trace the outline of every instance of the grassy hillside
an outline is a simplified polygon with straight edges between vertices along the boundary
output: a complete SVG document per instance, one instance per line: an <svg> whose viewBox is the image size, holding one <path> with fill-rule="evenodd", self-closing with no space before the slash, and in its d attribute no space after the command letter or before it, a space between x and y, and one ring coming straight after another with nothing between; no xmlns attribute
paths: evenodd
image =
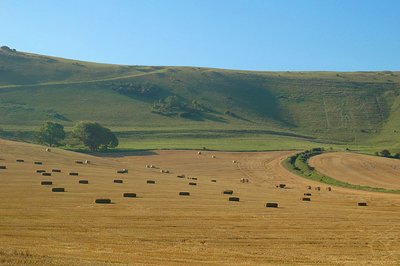
<svg viewBox="0 0 400 266"><path fill-rule="evenodd" d="M76 121L83 120L97 121L119 132L123 147L140 146L144 143L149 143L149 147L182 147L182 140L193 141L199 144L221 146L221 139L234 139L252 144L240 143L249 149L259 149L261 143L269 140L276 147L286 147L286 143L301 143L305 146L315 142L323 142L347 145L369 145L391 146L398 142L400 102L400 72L357 72L349 73L327 72L254 72L191 67L161 67L125 66L98 64L25 53L2 48L0 52L0 124L4 134L18 131L20 135L35 130L44 120L53 120L63 123L68 130ZM280 145L274 143L278 137Z"/></svg>

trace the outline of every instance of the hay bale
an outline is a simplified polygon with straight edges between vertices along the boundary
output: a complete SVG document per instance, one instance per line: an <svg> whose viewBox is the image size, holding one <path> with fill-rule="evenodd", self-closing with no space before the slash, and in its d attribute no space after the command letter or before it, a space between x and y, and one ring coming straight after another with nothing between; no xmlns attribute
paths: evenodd
<svg viewBox="0 0 400 266"><path fill-rule="evenodd" d="M358 202L358 206L367 206L367 203L365 202Z"/></svg>
<svg viewBox="0 0 400 266"><path fill-rule="evenodd" d="M150 168L150 165L146 165L146 168Z"/></svg>
<svg viewBox="0 0 400 266"><path fill-rule="evenodd" d="M322 189L320 187L316 187L315 190L320 191Z"/></svg>
<svg viewBox="0 0 400 266"><path fill-rule="evenodd" d="M210 181L212 182L216 182L218 181L214 179L212 180Z"/></svg>
<svg viewBox="0 0 400 266"><path fill-rule="evenodd" d="M84 162L80 160L76 160L75 163L78 164L83 164Z"/></svg>
<svg viewBox="0 0 400 266"><path fill-rule="evenodd" d="M309 193L304 193L304 196L311 196L313 194Z"/></svg>
<svg viewBox="0 0 400 266"><path fill-rule="evenodd" d="M304 197L303 196L302 201L311 201L311 198L307 197Z"/></svg>
<svg viewBox="0 0 400 266"><path fill-rule="evenodd" d="M231 161L234 163L237 163L237 161L235 160Z"/></svg>
<svg viewBox="0 0 400 266"><path fill-rule="evenodd" d="M35 161L34 164L37 165L42 165L44 163L37 161Z"/></svg>
<svg viewBox="0 0 400 266"><path fill-rule="evenodd" d="M286 184L282 184L284 183L280 184L277 186L280 188L285 188L286 186Z"/></svg>
<svg viewBox="0 0 400 266"><path fill-rule="evenodd" d="M190 178L193 180L199 180L195 177Z"/></svg>
<svg viewBox="0 0 400 266"><path fill-rule="evenodd" d="M97 204L111 204L111 199L96 199L95 202Z"/></svg>
<svg viewBox="0 0 400 266"><path fill-rule="evenodd" d="M154 165L150 165L150 168L155 168L155 166Z"/></svg>
<svg viewBox="0 0 400 266"><path fill-rule="evenodd" d="M332 188L331 187L327 187L328 192L329 191L332 191Z"/></svg>
<svg viewBox="0 0 400 266"><path fill-rule="evenodd" d="M214 155L212 155L212 158L216 158L216 156Z"/></svg>
<svg viewBox="0 0 400 266"><path fill-rule="evenodd" d="M233 194L233 190L225 190L224 189L223 194L229 195L232 195Z"/></svg>
<svg viewBox="0 0 400 266"><path fill-rule="evenodd" d="M137 197L136 193L123 193L123 197L136 198Z"/></svg>
<svg viewBox="0 0 400 266"><path fill-rule="evenodd" d="M232 201L238 201L236 202L240 201L239 197L229 197L229 199L227 200Z"/></svg>
<svg viewBox="0 0 400 266"><path fill-rule="evenodd" d="M178 178L185 178L187 177L183 174L181 175L177 175Z"/></svg>
<svg viewBox="0 0 400 266"><path fill-rule="evenodd" d="M46 172L42 172L42 176L50 176L53 174Z"/></svg>
<svg viewBox="0 0 400 266"><path fill-rule="evenodd" d="M21 163L25 161L22 159L17 159L16 162Z"/></svg>
<svg viewBox="0 0 400 266"><path fill-rule="evenodd" d="M198 153L198 155L201 155L202 154L199 150Z"/></svg>
<svg viewBox="0 0 400 266"><path fill-rule="evenodd" d="M83 163L87 164L91 164L90 160L85 160L85 162Z"/></svg>
<svg viewBox="0 0 400 266"><path fill-rule="evenodd" d="M157 182L154 180L147 180L146 183L149 184L154 184Z"/></svg>
<svg viewBox="0 0 400 266"><path fill-rule="evenodd" d="M123 182L123 180L118 179L114 179L114 181L112 182L122 184Z"/></svg>
<svg viewBox="0 0 400 266"><path fill-rule="evenodd" d="M46 171L47 170L40 169L35 171L37 172L35 173L45 173Z"/></svg>
<svg viewBox="0 0 400 266"><path fill-rule="evenodd" d="M69 175L72 176L77 176L80 174L77 172L70 172Z"/></svg>
<svg viewBox="0 0 400 266"><path fill-rule="evenodd" d="M52 172L55 172L60 173L62 171L59 169L52 169Z"/></svg>
<svg viewBox="0 0 400 266"><path fill-rule="evenodd" d="M179 195L182 196L190 196L190 192L179 192Z"/></svg>
<svg viewBox="0 0 400 266"><path fill-rule="evenodd" d="M189 182L189 185L196 186L197 186L197 183L193 182Z"/></svg>
<svg viewBox="0 0 400 266"><path fill-rule="evenodd" d="M79 180L79 182L78 180L79 184L89 184L89 181L87 180Z"/></svg>
<svg viewBox="0 0 400 266"><path fill-rule="evenodd" d="M41 181L41 185L51 185L54 183L51 181Z"/></svg>
<svg viewBox="0 0 400 266"><path fill-rule="evenodd" d="M56 188L52 188L52 192L65 192L65 189L63 188L58 188L60 187Z"/></svg>
<svg viewBox="0 0 400 266"><path fill-rule="evenodd" d="M117 170L117 173L122 174L128 173L128 169L120 169L122 170Z"/></svg>
<svg viewBox="0 0 400 266"><path fill-rule="evenodd" d="M2 170L7 169L7 167L3 165L0 165L0 169L4 169Z"/></svg>
<svg viewBox="0 0 400 266"><path fill-rule="evenodd" d="M50 148L46 148L46 152L51 152L51 149Z"/></svg>
<svg viewBox="0 0 400 266"><path fill-rule="evenodd" d="M311 186L307 186L307 189L311 190L313 188Z"/></svg>
<svg viewBox="0 0 400 266"><path fill-rule="evenodd" d="M278 208L278 203L269 202L267 203L266 204L266 208Z"/></svg>

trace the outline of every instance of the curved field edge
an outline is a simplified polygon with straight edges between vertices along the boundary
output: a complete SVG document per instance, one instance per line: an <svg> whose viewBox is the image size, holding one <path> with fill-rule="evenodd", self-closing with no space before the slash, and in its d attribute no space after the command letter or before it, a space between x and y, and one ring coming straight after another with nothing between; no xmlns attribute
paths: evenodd
<svg viewBox="0 0 400 266"><path fill-rule="evenodd" d="M338 180L323 174L317 171L314 167L310 166L308 162L311 157L319 155L326 151L322 148L312 148L314 149L304 151L291 156L284 160L282 165L288 170L304 178L335 186L352 189L373 192L391 193L396 194L400 194L400 190L380 188L367 186L363 185L358 185L345 182Z"/></svg>

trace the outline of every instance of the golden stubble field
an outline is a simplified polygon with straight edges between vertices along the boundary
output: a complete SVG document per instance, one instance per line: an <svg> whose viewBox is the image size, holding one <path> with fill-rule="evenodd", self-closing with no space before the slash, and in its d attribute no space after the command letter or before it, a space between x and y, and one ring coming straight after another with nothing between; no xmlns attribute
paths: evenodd
<svg viewBox="0 0 400 266"><path fill-rule="evenodd" d="M392 189L400 189L400 159L392 159L374 156L370 156L358 154L341 152L336 152L334 153L328 153L313 157L310 160L310 164L317 168L321 172L336 179L346 182L362 185Z"/></svg>
<svg viewBox="0 0 400 266"><path fill-rule="evenodd" d="M203 152L199 156L196 151L151 151L126 154L108 154L101 158L55 149L46 153L45 147L0 140L0 164L8 167L0 172L0 264L11 265L231 265L344 265L400 265L400 195L363 192L333 187L331 192L326 190L326 185L315 183L292 174L281 166L281 162L294 152L230 153L224 152ZM65 187L66 193L51 193L51 187L39 185L42 180L52 180L55 187ZM57 167L63 171L47 177L36 173L38 169L50 170ZM234 190L234 196L240 197L240 202L228 202L228 195L221 194L224 189ZM114 204L104 205L94 204L95 198L111 198ZM265 202L279 202L279 208L265 208ZM311 202L302 202L303 193L312 193ZM124 192L137 193L138 198L122 198ZM128 168L129 174L116 174L117 169ZM181 174L197 178L197 181L176 177ZM177 194L181 191L188 191L192 194L186 198ZM76 164L74 160L90 160L91 164ZM357 207L358 201L367 201L368 207ZM152 164L160 169L146 169L145 164ZM280 183L286 183L287 189L275 188ZM125 180L123 184L112 183L116 178ZM71 171L79 172L79 176L68 176ZM89 180L89 184L78 184L81 179ZM241 183L240 178L248 178L250 183ZM157 181L153 185L145 183L149 179ZM169 174L159 173L161 169L170 170ZM44 165L35 165L33 161L42 161ZM17 163L15 159L25 159L24 163ZM198 186L189 186L188 182L196 182ZM314 186L321 186L321 191L314 190ZM313 189L307 190L306 185L311 185Z"/></svg>

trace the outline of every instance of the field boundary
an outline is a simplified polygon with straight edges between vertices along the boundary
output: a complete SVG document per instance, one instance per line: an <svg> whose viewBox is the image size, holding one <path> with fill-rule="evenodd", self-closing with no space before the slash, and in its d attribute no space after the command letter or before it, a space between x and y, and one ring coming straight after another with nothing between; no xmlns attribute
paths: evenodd
<svg viewBox="0 0 400 266"><path fill-rule="evenodd" d="M286 169L298 175L311 180L335 186L365 191L398 194L400 194L400 190L380 188L367 186L363 185L358 185L345 182L338 180L323 174L317 171L314 167L310 166L308 162L311 157L319 155L326 152L323 148L315 148L313 149L304 151L291 156L285 160L284 159L283 165Z"/></svg>

